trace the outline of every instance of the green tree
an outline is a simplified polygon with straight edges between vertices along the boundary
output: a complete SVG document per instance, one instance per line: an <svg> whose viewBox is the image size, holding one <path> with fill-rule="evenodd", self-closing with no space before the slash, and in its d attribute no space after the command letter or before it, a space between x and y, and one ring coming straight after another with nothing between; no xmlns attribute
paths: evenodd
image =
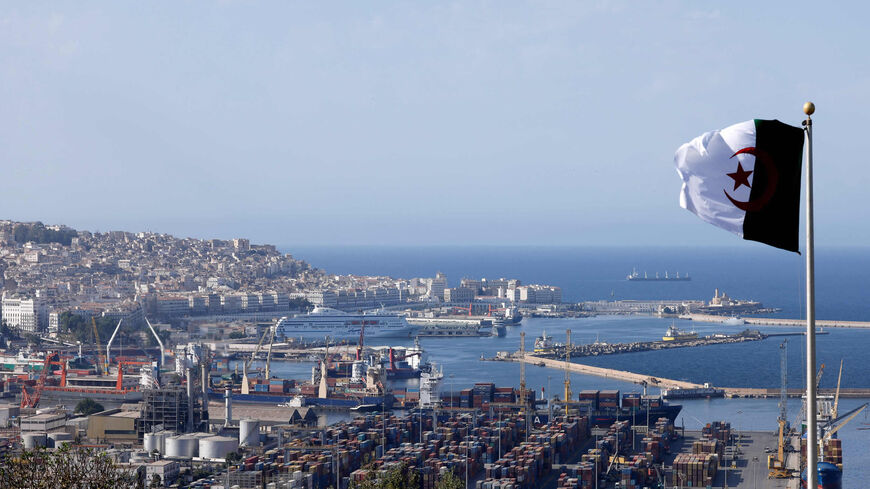
<svg viewBox="0 0 870 489"><path fill-rule="evenodd" d="M85 398L77 403L74 412L79 413L86 416L94 413L101 412L105 410L104 406L90 398Z"/></svg>
<svg viewBox="0 0 870 489"><path fill-rule="evenodd" d="M389 468L385 473L378 473L371 471L368 478L360 482L353 482L350 489L394 489L419 488L421 485L421 481L418 471L410 467L406 462Z"/></svg>
<svg viewBox="0 0 870 489"><path fill-rule="evenodd" d="M435 489L463 489L465 486L464 481L451 471L447 471L446 473L439 478L435 485Z"/></svg>
<svg viewBox="0 0 870 489"><path fill-rule="evenodd" d="M25 450L17 457L8 453L0 454L0 487L7 489L52 489L59 488L82 489L136 489L138 477L128 470L118 467L114 463L106 454L88 449L72 448L66 446L52 452L42 448L34 450Z"/></svg>
<svg viewBox="0 0 870 489"><path fill-rule="evenodd" d="M293 298L289 299L289 310L300 310L304 312L308 312L313 308L313 304L305 298Z"/></svg>
<svg viewBox="0 0 870 489"><path fill-rule="evenodd" d="M160 476L157 474L153 474L149 486L149 488L159 488L163 487L162 481Z"/></svg>
<svg viewBox="0 0 870 489"><path fill-rule="evenodd" d="M229 333L228 337L231 339L238 339L245 338L246 336L244 332L240 331L233 331Z"/></svg>

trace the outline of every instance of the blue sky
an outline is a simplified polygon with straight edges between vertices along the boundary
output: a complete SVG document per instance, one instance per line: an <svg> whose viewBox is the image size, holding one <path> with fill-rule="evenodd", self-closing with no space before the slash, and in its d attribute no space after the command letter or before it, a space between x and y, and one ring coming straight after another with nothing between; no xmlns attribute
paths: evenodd
<svg viewBox="0 0 870 489"><path fill-rule="evenodd" d="M816 239L822 245L870 245L870 228L865 222L869 170L864 151L866 114L870 113L867 6L818 2L332 2L3 2L0 14L0 218L61 223L93 230L147 230L199 237L247 236L256 242L287 244L348 244L731 245L740 239L706 224L678 207L679 179L671 163L675 149L698 134L752 118L776 118L799 126L803 101L816 101Z"/></svg>

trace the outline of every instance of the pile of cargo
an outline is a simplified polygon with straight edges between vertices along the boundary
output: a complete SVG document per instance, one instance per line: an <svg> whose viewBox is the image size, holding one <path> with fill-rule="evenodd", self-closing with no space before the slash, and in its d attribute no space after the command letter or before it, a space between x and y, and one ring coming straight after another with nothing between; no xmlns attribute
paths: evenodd
<svg viewBox="0 0 870 489"><path fill-rule="evenodd" d="M620 453L626 453L632 445L632 435L627 421L619 421L612 424L603 438L599 439L597 445L582 455L580 463L563 467L557 485L561 489L583 489L596 487L595 479L606 473L612 460L618 463L618 470L621 487L630 489L653 486L659 479L653 464L661 462L664 453L669 451L670 442L674 436L674 425L665 417L656 421L655 428L649 430L640 443L640 452L629 456L620 456Z"/></svg>
<svg viewBox="0 0 870 489"><path fill-rule="evenodd" d="M514 437L519 443L503 453L501 457L493 462L484 464L484 479L476 483L477 489L520 489L537 487L542 479L552 470L553 465L559 463L578 449L580 444L588 438L588 419L584 417L557 417L548 424L541 426L529 435L525 441L520 441L523 433L506 425L508 435ZM523 421L519 417L511 423L521 425ZM492 453L488 449L487 456Z"/></svg>
<svg viewBox="0 0 870 489"><path fill-rule="evenodd" d="M716 439L725 444L729 443L731 439L731 424L723 421L715 421L707 424L702 429L702 437L709 439Z"/></svg>
<svg viewBox="0 0 870 489"><path fill-rule="evenodd" d="M826 462L833 464L842 469L842 461L843 457L842 444L842 440L834 438L823 439L819 461ZM801 466L806 467L806 437L801 437Z"/></svg>
<svg viewBox="0 0 870 489"><path fill-rule="evenodd" d="M823 461L831 463L842 469L843 458L842 443L841 439L824 439L823 453Z"/></svg>
<svg viewBox="0 0 870 489"><path fill-rule="evenodd" d="M296 387L295 381L284 379L267 379L255 378L253 379L249 379L249 391L261 393L287 393Z"/></svg>
<svg viewBox="0 0 870 489"><path fill-rule="evenodd" d="M619 390L600 390L598 397L598 404L599 408L603 409L608 408L619 408L620 394Z"/></svg>
<svg viewBox="0 0 870 489"><path fill-rule="evenodd" d="M670 476L669 485L681 487L706 487L711 486L719 468L719 460L718 455L710 453L700 454L691 454L681 453L676 456L673 465L673 470Z"/></svg>

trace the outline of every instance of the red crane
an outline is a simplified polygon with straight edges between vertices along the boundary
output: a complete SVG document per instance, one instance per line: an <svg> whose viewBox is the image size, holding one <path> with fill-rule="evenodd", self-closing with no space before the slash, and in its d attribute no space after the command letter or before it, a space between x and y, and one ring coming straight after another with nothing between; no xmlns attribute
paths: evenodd
<svg viewBox="0 0 870 489"><path fill-rule="evenodd" d="M59 354L56 352L49 352L45 357L42 370L40 376L37 381L33 395L29 394L26 387L22 386L22 395L20 408L37 408L43 388L45 384L48 373L52 365L59 365L62 370L62 384L65 384L66 376L66 368L65 363L61 361Z"/></svg>

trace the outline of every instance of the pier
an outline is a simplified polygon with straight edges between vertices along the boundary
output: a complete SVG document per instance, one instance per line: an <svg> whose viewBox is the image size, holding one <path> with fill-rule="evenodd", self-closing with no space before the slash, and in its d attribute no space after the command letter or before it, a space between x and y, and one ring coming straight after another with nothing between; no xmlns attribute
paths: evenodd
<svg viewBox="0 0 870 489"><path fill-rule="evenodd" d="M664 389L697 389L705 387L704 385L681 380L669 379L631 372L613 369L591 366L572 362L567 365L570 372L584 375L588 375L647 385ZM736 398L778 398L781 390L777 387L772 388L720 387L716 387L725 391L725 397ZM566 365L566 361L543 358L530 354L526 354L522 357L517 353L512 359L516 361L523 361L528 364L550 368L564 370ZM839 397L846 398L870 398L870 388L841 388ZM788 396L798 398L805 394L805 389L788 389ZM834 395L834 389L819 389L819 395Z"/></svg>
<svg viewBox="0 0 870 489"><path fill-rule="evenodd" d="M570 372L586 375L591 375L600 377L609 378L641 384L646 383L653 386L670 389L679 388L703 388L703 385L679 380L651 377L653 376L612 369L591 366L571 362L567 367ZM524 361L525 363L557 369L565 369L566 363L564 360L556 360L543 358L529 354L525 354L522 358L518 355L515 357L517 361Z"/></svg>
<svg viewBox="0 0 870 489"><path fill-rule="evenodd" d="M740 318L745 325L772 326L806 327L806 319L764 318L750 317ZM822 328L847 328L870 329L870 321L851 321L829 320L823 320L815 319L816 326ZM679 318L693 321L713 323L725 323L732 319L731 317L706 314L687 314L678 316Z"/></svg>

